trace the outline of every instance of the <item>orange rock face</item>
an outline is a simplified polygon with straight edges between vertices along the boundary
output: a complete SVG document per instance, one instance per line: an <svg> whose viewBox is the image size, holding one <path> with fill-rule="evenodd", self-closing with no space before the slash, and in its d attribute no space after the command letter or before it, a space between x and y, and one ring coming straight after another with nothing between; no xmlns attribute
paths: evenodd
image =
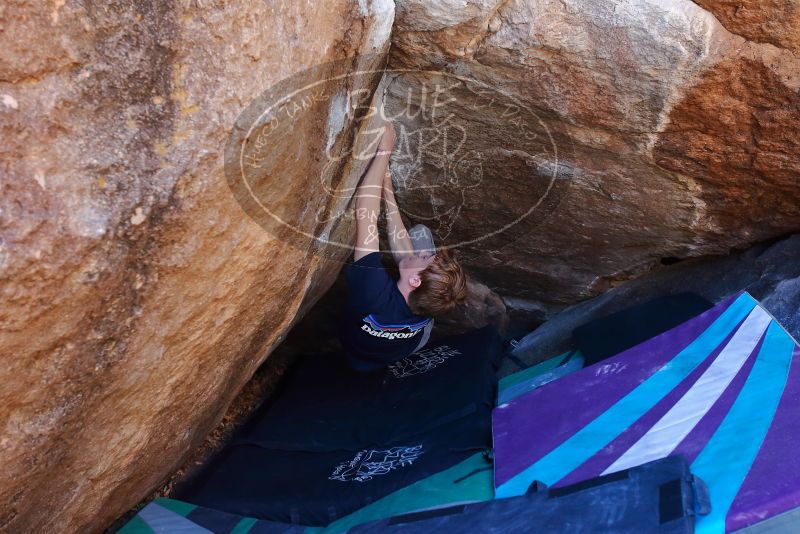
<svg viewBox="0 0 800 534"><path fill-rule="evenodd" d="M656 163L663 167L690 177L700 185L697 198L705 204L704 225L711 234L718 234L721 241L735 240L746 243L771 237L797 229L796 223L800 198L798 188L800 173L800 99L796 88L786 82L798 78L797 62L789 56L769 51L762 55L752 48L720 61L700 76L670 113L670 121L658 137L653 153Z"/></svg>
<svg viewBox="0 0 800 534"><path fill-rule="evenodd" d="M298 248L268 232L247 216L230 192L223 171L223 150L239 114L268 87L314 65L357 55L374 54L355 68L380 68L387 49L393 13L392 3L336 0L309 7L295 2L191 1L38 2L15 0L0 7L4 59L0 68L0 123L3 157L0 208L0 352L4 357L0 375L0 530L11 532L97 532L151 491L213 427L229 402L295 320L333 281L345 252L319 255L311 243ZM320 194L318 183L327 149L344 151L356 142L357 123L324 98L293 114L295 135L282 140L293 156L275 146L274 178L292 195L276 200L286 210L321 212L345 207L348 200ZM344 158L325 168L327 177L353 186L365 163ZM373 94L381 76L339 81L337 88ZM327 230L345 239L353 228L340 221Z"/></svg>
<svg viewBox="0 0 800 534"><path fill-rule="evenodd" d="M394 155L400 202L411 218L428 222L444 241L459 247L471 273L504 297L521 298L550 310L596 294L660 265L678 259L719 253L800 229L798 126L800 122L800 60L794 50L796 2L740 2L736 17L726 15L733 2L673 0L597 1L504 0L479 2L399 0L388 76L392 81L386 98L409 139L407 153ZM446 88L435 104L430 103L437 86Z"/></svg>
<svg viewBox="0 0 800 534"><path fill-rule="evenodd" d="M696 3L709 11L731 32L751 41L772 44L779 48L787 49L796 53L800 50L800 33L798 29L800 25L800 3L796 0L696 0Z"/></svg>

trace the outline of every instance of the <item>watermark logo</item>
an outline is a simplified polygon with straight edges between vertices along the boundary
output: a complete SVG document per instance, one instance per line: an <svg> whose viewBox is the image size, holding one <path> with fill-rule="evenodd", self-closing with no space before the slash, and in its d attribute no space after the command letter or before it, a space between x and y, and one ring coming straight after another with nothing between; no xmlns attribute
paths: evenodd
<svg viewBox="0 0 800 534"><path fill-rule="evenodd" d="M372 161L382 134L381 119L392 120L398 137L389 164L398 204L407 226L423 223L431 229L437 246L475 251L499 248L528 234L556 208L571 182L572 172L564 144L530 103L519 100L511 89L449 71L383 68L377 58L361 57L312 67L274 85L248 106L236 122L225 151L225 174L232 193L247 214L272 235L298 248L344 260L354 246L354 196L360 178ZM370 68L357 68L353 65L375 65Z"/></svg>

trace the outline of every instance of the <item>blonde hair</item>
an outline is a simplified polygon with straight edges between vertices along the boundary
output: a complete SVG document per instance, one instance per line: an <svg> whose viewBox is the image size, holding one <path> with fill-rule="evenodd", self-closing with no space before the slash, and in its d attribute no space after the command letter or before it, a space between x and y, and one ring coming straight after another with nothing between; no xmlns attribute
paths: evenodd
<svg viewBox="0 0 800 534"><path fill-rule="evenodd" d="M438 249L433 260L420 274L421 284L410 293L408 300L409 307L414 314L425 316L434 316L444 314L452 310L466 299L467 293L466 276L461 266L453 254L446 249Z"/></svg>

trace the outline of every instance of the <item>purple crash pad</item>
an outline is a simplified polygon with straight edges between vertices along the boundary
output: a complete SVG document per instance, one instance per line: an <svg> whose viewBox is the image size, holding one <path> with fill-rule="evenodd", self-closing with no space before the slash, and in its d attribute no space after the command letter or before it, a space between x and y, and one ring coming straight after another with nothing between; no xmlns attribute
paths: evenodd
<svg viewBox="0 0 800 534"><path fill-rule="evenodd" d="M495 450L495 485L497 498L521 495L535 479L557 488L668 456L683 455L691 464L691 470L709 485L713 512L697 521L696 532L703 533L733 531L800 506L800 463L793 461L800 438L800 347L748 293L739 293L685 323L624 352L551 383L497 407L492 415Z"/></svg>

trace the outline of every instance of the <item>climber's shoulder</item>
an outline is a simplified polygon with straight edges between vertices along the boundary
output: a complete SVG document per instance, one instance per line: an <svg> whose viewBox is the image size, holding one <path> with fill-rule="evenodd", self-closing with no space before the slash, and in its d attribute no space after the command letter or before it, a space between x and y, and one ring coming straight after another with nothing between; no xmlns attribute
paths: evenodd
<svg viewBox="0 0 800 534"><path fill-rule="evenodd" d="M396 286L396 282L386 270L382 262L380 253L376 252L367 255L349 265L345 269L345 276L348 288L348 304L354 311L369 313L389 312L395 305L399 291Z"/></svg>

